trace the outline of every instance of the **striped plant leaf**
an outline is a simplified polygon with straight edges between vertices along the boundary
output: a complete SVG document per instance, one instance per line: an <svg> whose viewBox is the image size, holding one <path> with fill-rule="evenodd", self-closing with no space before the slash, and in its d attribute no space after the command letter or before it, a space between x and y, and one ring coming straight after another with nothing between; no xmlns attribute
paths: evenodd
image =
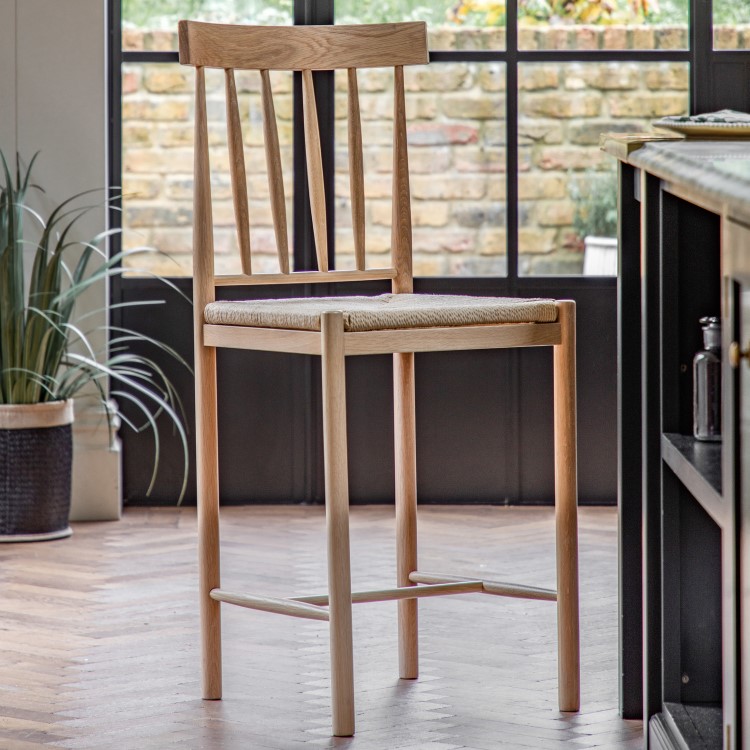
<svg viewBox="0 0 750 750"><path fill-rule="evenodd" d="M107 385L113 385L112 395L132 404L145 420L140 427L119 413L122 423L138 429L151 429L154 434L154 464L149 490L153 487L158 469L161 447L157 418L165 413L182 443L184 466L181 500L186 487L188 453L183 406L165 371L152 359L130 349L132 345L154 347L190 370L188 363L169 345L128 329L114 328L105 352L96 352L89 337L101 333L101 326L87 331L81 321L103 311L90 311L76 320L76 303L87 289L122 273L122 260L135 254L158 252L148 247L129 250L107 257L106 241L121 230L107 230L88 240L76 237L78 222L91 211L110 206L110 198L91 203L91 196L104 193L100 189L80 192L57 205L46 219L26 204L30 190L42 190L31 181L36 153L25 169L17 156L14 177L4 155L0 151L0 404L28 404L71 398L92 386L104 402L107 398ZM34 222L38 242L24 239L24 221ZM32 255L30 268L24 268L24 255ZM162 279L171 289L177 289L169 280ZM160 304L159 299L138 304Z"/></svg>

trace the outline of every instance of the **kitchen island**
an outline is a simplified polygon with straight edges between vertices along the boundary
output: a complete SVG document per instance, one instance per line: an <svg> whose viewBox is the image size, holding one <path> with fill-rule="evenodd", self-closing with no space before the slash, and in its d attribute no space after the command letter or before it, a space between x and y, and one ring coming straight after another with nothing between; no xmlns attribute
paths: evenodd
<svg viewBox="0 0 750 750"><path fill-rule="evenodd" d="M621 705L625 718L642 715L649 748L750 748L750 689L743 687L750 678L750 615L743 607L750 571L750 468L750 417L750 140L684 140L645 142L617 135L603 138L603 149L619 159L618 404L620 547ZM693 437L693 357L702 347L701 316L722 318L722 442L701 442Z"/></svg>

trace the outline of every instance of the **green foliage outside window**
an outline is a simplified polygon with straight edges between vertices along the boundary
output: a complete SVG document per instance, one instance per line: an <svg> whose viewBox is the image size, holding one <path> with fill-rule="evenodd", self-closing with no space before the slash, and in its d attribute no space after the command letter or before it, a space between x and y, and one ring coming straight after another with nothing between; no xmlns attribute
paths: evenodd
<svg viewBox="0 0 750 750"><path fill-rule="evenodd" d="M526 24L620 24L625 23L686 24L688 16L688 0L518 0L519 22ZM505 25L505 0L347 0L336 0L336 17L339 22L371 23L422 19L434 24L450 24L485 27ZM293 0L122 0L122 18L126 23L141 27L171 26L180 18L200 18L228 22L252 22L270 24L291 24ZM714 22L718 24L750 23L750 0L714 0Z"/></svg>
<svg viewBox="0 0 750 750"><path fill-rule="evenodd" d="M617 207L617 186L616 175L611 172L595 172L588 170L581 175L569 175L568 186L569 194L575 205L573 228L580 240L588 236L605 237L616 237L618 212Z"/></svg>
<svg viewBox="0 0 750 750"><path fill-rule="evenodd" d="M656 0L519 0L518 6L520 23L554 24L563 23L593 24L614 23L642 23L655 18L660 13ZM452 22L474 25L491 26L505 24L506 4L504 0L462 0L449 11L448 17Z"/></svg>
<svg viewBox="0 0 750 750"><path fill-rule="evenodd" d="M122 20L127 24L143 28L154 28L172 26L180 19L198 18L220 22L251 22L269 24L290 24L292 16L292 0L122 0Z"/></svg>
<svg viewBox="0 0 750 750"><path fill-rule="evenodd" d="M714 0L713 6L714 22L718 24L727 24L750 23L750 0Z"/></svg>

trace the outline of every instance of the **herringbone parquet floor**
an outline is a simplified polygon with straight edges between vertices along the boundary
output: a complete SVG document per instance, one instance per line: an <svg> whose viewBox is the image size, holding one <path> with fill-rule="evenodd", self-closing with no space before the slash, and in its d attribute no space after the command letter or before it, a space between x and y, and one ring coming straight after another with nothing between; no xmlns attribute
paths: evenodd
<svg viewBox="0 0 750 750"><path fill-rule="evenodd" d="M330 739L327 625L224 606L224 701L200 701L195 571L195 510L129 510L121 523L77 524L72 539L42 544L0 546L0 749L17 750L45 747L112 750L340 748L350 750L493 750L503 748L641 748L641 723L620 720L617 711L616 515L614 509L581 509L582 712L565 716L557 712L554 604L471 595L420 602L422 677L415 682L397 680L395 603L355 605L357 736L352 739ZM420 568L554 586L553 513L551 509L425 507L420 510ZM290 594L323 591L325 582L323 512L319 507L248 507L223 510L223 586L233 590ZM381 506L352 509L353 578L356 588L377 587L394 579L393 512Z"/></svg>

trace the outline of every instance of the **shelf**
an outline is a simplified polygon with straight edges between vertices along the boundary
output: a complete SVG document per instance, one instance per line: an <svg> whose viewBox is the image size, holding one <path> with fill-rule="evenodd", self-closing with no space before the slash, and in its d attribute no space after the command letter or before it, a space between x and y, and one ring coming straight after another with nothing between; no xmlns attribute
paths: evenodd
<svg viewBox="0 0 750 750"><path fill-rule="evenodd" d="M723 723L722 708L720 704L686 704L664 702L663 707L663 714L664 722L673 738L677 742L676 746L688 750L720 750L723 746Z"/></svg>
<svg viewBox="0 0 750 750"><path fill-rule="evenodd" d="M722 443L702 442L690 436L666 432L662 437L662 458L716 523L723 527L726 513L725 505L722 500Z"/></svg>

